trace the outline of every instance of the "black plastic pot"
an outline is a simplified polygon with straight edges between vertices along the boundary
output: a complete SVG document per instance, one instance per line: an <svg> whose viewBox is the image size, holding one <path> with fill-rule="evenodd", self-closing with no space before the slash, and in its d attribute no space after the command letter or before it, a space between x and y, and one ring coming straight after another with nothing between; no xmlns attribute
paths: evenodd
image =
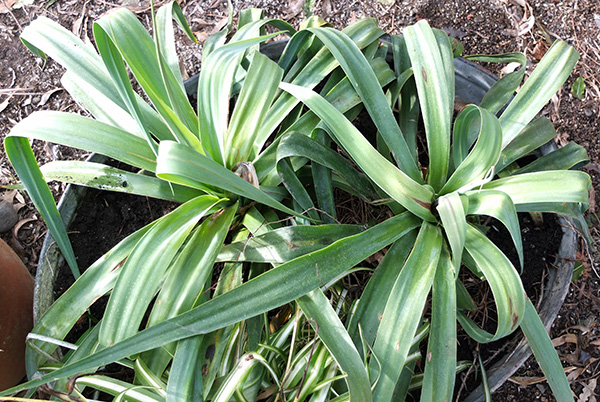
<svg viewBox="0 0 600 402"><path fill-rule="evenodd" d="M550 267L540 304L539 314L546 328L550 328L566 296L573 270L576 251L576 234L568 218L558 217L563 231L563 236L558 254ZM63 258L51 235L48 233L43 246L36 278L34 301L34 317L36 321L53 303L53 291L58 269L62 264ZM460 103L480 103L484 95L497 80L494 75L482 69L478 65L458 57L455 61L455 79L456 85L455 100ZM524 362L532 353L523 337L518 337L514 342L516 346L507 348L507 355L491 367L486 368L490 388L496 391ZM69 185L66 190L59 204L59 209L67 227L75 217L77 206L86 191L84 187ZM268 43L261 47L261 52L276 60L285 48L286 41ZM190 97L195 97L198 80L197 74L185 83L186 91ZM484 400L481 385L466 398L464 402L477 402ZM90 161L103 162L107 159L100 155L92 155ZM541 148L540 152L549 152L554 144L552 143ZM388 55L391 62L391 51Z"/></svg>

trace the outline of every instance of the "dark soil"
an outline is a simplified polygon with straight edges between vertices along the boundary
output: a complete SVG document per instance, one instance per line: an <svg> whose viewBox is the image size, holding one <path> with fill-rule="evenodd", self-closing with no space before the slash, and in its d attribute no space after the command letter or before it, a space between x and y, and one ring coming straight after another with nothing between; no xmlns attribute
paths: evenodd
<svg viewBox="0 0 600 402"><path fill-rule="evenodd" d="M82 273L100 257L126 237L139 229L171 211L176 207L176 203L152 199L135 195L90 189L88 189L72 223L69 227L69 235L78 264L79 268ZM75 280L65 263L60 269L55 288L55 297L61 296ZM101 318L100 314L95 318Z"/></svg>
<svg viewBox="0 0 600 402"><path fill-rule="evenodd" d="M398 0L390 7L372 1L316 0L315 13L339 28L365 16L375 17L383 29L391 33L398 33L405 26L423 18L462 41L466 54L487 53L524 52L529 60L528 68L533 67L553 39L560 38L575 46L582 56L574 72L558 94L543 111L556 125L559 146L573 140L588 149L591 163L583 169L592 176L593 186L590 212L591 234L596 240L600 239L600 225L595 214L595 194L600 188L600 5L597 0L455 0ZM117 0L113 2L59 0L46 8L47 1L38 1L24 8L0 14L0 56L3 67L0 71L0 185L16 183L14 173L4 153L3 139L14 124L34 111L44 109L68 111L86 114L68 96L60 85L61 68L51 60L44 64L25 49L17 38L22 28L39 15L45 15L77 33L83 39L92 38L91 30L92 22L117 3L131 8L145 24L149 23L148 1ZM584 268L582 277L572 285L565 304L552 330L551 337L561 343L559 337L571 334L574 338L558 347L578 402L594 402L599 393L594 391L600 371L600 326L597 318L600 312L600 286L597 250L589 253L582 248L578 258ZM16 249L33 274L46 229L26 196L4 190L0 197L7 197L19 211L20 221L11 232L0 235ZM196 36L202 41L226 22L226 2L219 0L182 0L181 4ZM508 383L494 394L493 400L510 401L554 400L535 362L530 360L518 375L532 381L514 380L522 385ZM296 26L303 17L301 0L255 0L242 2L233 0L235 11L243 7L263 7L267 16L286 19ZM41 164L56 159L81 159L87 156L83 152L36 141L33 145L36 156ZM185 70L191 75L198 71L201 50L179 33L177 37ZM575 98L570 92L573 81L579 76L583 77L587 86L583 99ZM57 200L64 190L65 185L53 183L51 188ZM146 206L115 213L134 216ZM493 71L498 73L501 66L487 65ZM95 244L83 252L100 250ZM536 379L541 382L525 386Z"/></svg>

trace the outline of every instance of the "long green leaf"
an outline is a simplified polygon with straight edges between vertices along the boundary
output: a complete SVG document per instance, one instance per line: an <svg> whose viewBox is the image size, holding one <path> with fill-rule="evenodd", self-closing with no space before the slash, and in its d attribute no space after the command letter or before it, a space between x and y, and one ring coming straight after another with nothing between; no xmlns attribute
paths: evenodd
<svg viewBox="0 0 600 402"><path fill-rule="evenodd" d="M441 221L452 252L452 260L455 272L458 273L461 264L463 251L466 239L466 228L467 224L465 207L462 198L455 192L438 198L438 203L437 210L440 216Z"/></svg>
<svg viewBox="0 0 600 402"><path fill-rule="evenodd" d="M273 34L231 43L220 47L212 52L204 59L198 83L198 110L200 138L203 146L212 159L222 165L226 166L224 143L228 127L229 103L234 77L239 64L246 50L253 45L258 44L276 35Z"/></svg>
<svg viewBox="0 0 600 402"><path fill-rule="evenodd" d="M448 252L444 250L440 258L439 267L436 271L432 289L432 311L431 326L428 345L422 391L420 402L452 400L455 380L457 342L456 317L456 294L454 265L449 256Z"/></svg>
<svg viewBox="0 0 600 402"><path fill-rule="evenodd" d="M100 163L80 161L53 161L41 167L41 171L46 181L57 180L62 182L87 186L100 189L134 194L156 198L175 201L182 203L203 194L202 192L191 188L167 182L156 177L133 173L106 165Z"/></svg>
<svg viewBox="0 0 600 402"><path fill-rule="evenodd" d="M546 53L536 68L531 74L514 98L500 117L503 135L502 148L506 147L533 118L559 89L571 73L579 57L578 52L564 41L556 41Z"/></svg>
<svg viewBox="0 0 600 402"><path fill-rule="evenodd" d="M337 61L327 49L323 48L315 55L311 57L310 54L305 60L301 56L294 66L296 69L296 65L300 71L291 78L288 73L284 79L286 82L291 79L293 84L307 88L313 88L318 84L340 64ZM280 124L289 114L299 102L296 98L286 93L282 93L277 99L270 110L259 135L256 141L256 148L261 149L267 140ZM359 48L363 48L377 41L384 32L378 28L375 20L370 18L364 18L349 26L341 31L347 35L354 41ZM300 30L296 35L303 34Z"/></svg>
<svg viewBox="0 0 600 402"><path fill-rule="evenodd" d="M361 99L374 123L390 148L400 169L416 182L422 182L422 175L413 156L395 119L377 79L364 55L349 37L341 32L330 28L310 29L327 47L338 61Z"/></svg>
<svg viewBox="0 0 600 402"><path fill-rule="evenodd" d="M284 71L274 62L267 57L259 53L255 53L238 99L229 124L229 128L225 133L224 144L227 166L231 169L237 162L253 160L255 155L251 155L255 140L277 91Z"/></svg>
<svg viewBox="0 0 600 402"><path fill-rule="evenodd" d="M177 348L170 371L169 380L167 386L167 402L178 402L182 401L199 402L203 402L200 396L202 387L201 376L198 370L199 349L202 338L201 335L180 340L177 344Z"/></svg>
<svg viewBox="0 0 600 402"><path fill-rule="evenodd" d="M316 141L304 135L294 132L282 136L277 151L277 159L290 158L295 156L308 158L322 166L329 168L336 174L340 176L353 188L358 192L371 200L378 196L377 195L370 182L363 173L356 170L347 159L343 157L338 153L321 145Z"/></svg>
<svg viewBox="0 0 600 402"><path fill-rule="evenodd" d="M498 190L503 192L510 196L518 211L521 205L543 203L549 205L567 203L580 203L588 206L588 192L591 184L589 176L585 173L577 171L547 171L541 172L527 173L495 180L484 185L482 188L489 190Z"/></svg>
<svg viewBox="0 0 600 402"><path fill-rule="evenodd" d="M32 333L44 335L56 339L64 339L75 324L95 300L106 294L114 285L124 262L138 242L155 223L154 222L130 235L119 243L109 252L92 264L82 275L61 297L57 299L47 312L41 317L32 329ZM30 376L37 371L43 360L43 356L37 355L33 349L27 348L26 355L27 370ZM33 340L32 343L49 354L53 353L56 345Z"/></svg>
<svg viewBox="0 0 600 402"><path fill-rule="evenodd" d="M402 270L396 280L383 314L373 349L373 353L382 367L378 371L372 356L370 365L371 379L380 376L372 397L377 401L392 401L396 383L405 364L412 341L420 321L438 266L442 244L442 234L439 228L425 222L420 231L412 251Z"/></svg>
<svg viewBox="0 0 600 402"><path fill-rule="evenodd" d="M198 43L194 34L186 21L180 6L176 1L170 1L159 9L155 16L154 32L156 45L160 55L164 58L165 62L171 70L173 76L179 84L182 90L184 90L184 85L179 64L179 60L176 52L174 31L173 26L173 18L182 29L186 36L195 43Z"/></svg>
<svg viewBox="0 0 600 402"><path fill-rule="evenodd" d="M159 222L145 234L126 261L120 273L108 303L101 326L100 341L104 346L109 346L129 337L136 333L148 307L163 279L163 275L183 242L198 220L217 204L221 200L212 196L204 195L187 202L159 220Z"/></svg>
<svg viewBox="0 0 600 402"><path fill-rule="evenodd" d="M567 170L579 166L583 166L589 162L589 158L586 150L581 146L573 142L569 142L567 145L556 150L537 159L531 163L518 170L513 173L515 175L534 172L558 170Z"/></svg>
<svg viewBox="0 0 600 402"><path fill-rule="evenodd" d="M184 185L201 189L205 189L207 185L230 192L237 196L242 196L259 202L291 215L298 216L296 212L286 207L234 173L211 159L186 146L170 141L162 141L159 147L157 174L160 178Z"/></svg>
<svg viewBox="0 0 600 402"><path fill-rule="evenodd" d="M495 167L497 173L501 171L507 166L518 159L527 155L553 139L557 134L552 122L547 117L540 117L530 122L503 150Z"/></svg>
<svg viewBox="0 0 600 402"><path fill-rule="evenodd" d="M135 99L134 91L121 56L117 48L110 38L109 34L98 25L94 25L94 37L102 59L121 97L129 113L134 119L138 126L138 131L142 133L148 144L155 154L157 153L157 145L145 124L143 120L137 103Z"/></svg>
<svg viewBox="0 0 600 402"><path fill-rule="evenodd" d="M501 148L502 132L497 118L486 110L474 105L468 105L457 118L454 134L454 144L469 144L470 141L462 139L469 136L469 129L473 121L479 122L479 126L477 130L477 141L472 149L464 159L454 156L455 151L453 148L454 163L460 162L453 174L443 186L439 194L446 194L452 191L463 191L481 184L489 173L491 168L496 164L500 155ZM459 128L465 128L464 131L457 128ZM462 122L463 118L467 122Z"/></svg>
<svg viewBox="0 0 600 402"><path fill-rule="evenodd" d="M120 395L126 396L128 401L141 402L162 402L165 398L144 387L132 385L131 383L124 381L111 378L112 377L95 375L93 376L85 376L78 379L76 384L81 386L90 387L107 393L116 397Z"/></svg>
<svg viewBox="0 0 600 402"><path fill-rule="evenodd" d="M482 99L480 106L486 109L493 114L497 114L508 101L513 97L514 93L518 88L524 76L527 59L523 53L507 53L496 55L479 55L467 56L466 59L486 62L499 63L517 63L521 65L520 69L507 74L495 83L488 91Z"/></svg>
<svg viewBox="0 0 600 402"><path fill-rule="evenodd" d="M16 136L10 136L5 139L4 144L5 150L10 161L27 191L32 201L47 225L65 258L75 278L79 277L80 273L71 244L68 238L66 228L54 201L52 194L38 166L37 161L29 143L28 139Z"/></svg>
<svg viewBox="0 0 600 402"><path fill-rule="evenodd" d="M302 225L286 227L268 231L262 235L250 237L248 240L237 242L224 246L221 250L216 260L220 262L230 261L251 262L262 262L276 264L281 264L308 253L321 249L342 238L363 232L364 227L357 225L342 225L334 224L314 226Z"/></svg>
<svg viewBox="0 0 600 402"><path fill-rule="evenodd" d="M329 128L331 134L335 136L352 158L380 188L406 208L418 216L426 220L434 221L435 219L429 210L433 196L433 191L431 187L418 184L381 155L343 115L323 98L309 89L281 82L280 87L302 101L316 114L322 119Z"/></svg>
<svg viewBox="0 0 600 402"><path fill-rule="evenodd" d="M203 291L210 287L210 283L206 283L211 277L216 256L221 248L237 210L238 205L232 205L206 218L189 238L169 270L149 316L147 326L151 326L191 309ZM150 352L148 356L143 356L149 367L153 372L158 374L162 373L172 358L166 346Z"/></svg>
<svg viewBox="0 0 600 402"><path fill-rule="evenodd" d="M406 213L389 219L362 233L339 240L325 248L290 261L275 268L220 296L176 317L153 326L121 342L105 349L72 365L64 367L43 377L1 392L0 396L10 395L19 390L35 387L57 378L65 378L86 370L110 363L131 355L195 335L209 332L257 315L292 301L325 284L375 252L392 243L422 223L411 214Z"/></svg>
<svg viewBox="0 0 600 402"><path fill-rule="evenodd" d="M102 30L106 33L129 67L140 85L148 96L150 100L160 113L171 130L179 130L183 132L183 126L193 133L197 131L197 118L188 100L186 93L179 85L171 70L161 68L162 59L156 53L155 43L146 30L134 14L126 8L120 8L110 13L97 21L94 26L94 32L95 36ZM163 82L163 73L166 78ZM169 109L175 113L170 113Z"/></svg>
<svg viewBox="0 0 600 402"><path fill-rule="evenodd" d="M100 96L75 97L90 111L98 110L104 107L120 109L120 113L128 113L114 84L110 78L101 59L95 51L66 29L55 22L45 17L39 17L25 28L21 36L22 41L31 49L39 48L43 50L66 69L70 80L89 88L91 86L92 94L98 92ZM156 111L149 106L142 98L136 95L137 102L144 119L153 133L159 138L165 138L164 133L169 131L167 127L159 117ZM118 122L115 126L123 128Z"/></svg>
<svg viewBox="0 0 600 402"><path fill-rule="evenodd" d="M388 302L389 296L396 280L415 242L417 234L416 229L395 242L386 253L383 260L379 264L373 275L369 280L361 295L358 305L348 325L348 331L357 346L362 346L365 350L367 345L363 345L363 342L372 347L375 340L380 323L379 319L382 315Z"/></svg>
<svg viewBox="0 0 600 402"><path fill-rule="evenodd" d="M520 326L533 352L535 357L541 368L557 400L563 402L573 401L572 393L568 379L567 379L558 355L546 330L530 300L527 299L524 318L521 323Z"/></svg>
<svg viewBox="0 0 600 402"><path fill-rule="evenodd" d="M451 121L453 111L454 93L454 68L450 43L447 36L441 41L424 19L415 24L405 29L404 35L413 70L426 132L430 161L428 177L428 183L438 190L442 187L446 180L449 162Z"/></svg>
<svg viewBox="0 0 600 402"><path fill-rule="evenodd" d="M369 379L361 357L347 332L337 314L333 309L329 301L320 289L317 289L298 299L298 303L307 317L312 318L311 323L318 333L319 337L327 348L338 364L343 373L347 374L345 380L348 387L351 399L359 401L370 402L372 397Z"/></svg>
<svg viewBox="0 0 600 402"><path fill-rule="evenodd" d="M102 154L145 170L156 171L156 157L144 139L115 127L86 117L70 113L47 111L39 111L33 113L13 127L9 136L24 137L51 142ZM40 124L41 120L45 124Z"/></svg>

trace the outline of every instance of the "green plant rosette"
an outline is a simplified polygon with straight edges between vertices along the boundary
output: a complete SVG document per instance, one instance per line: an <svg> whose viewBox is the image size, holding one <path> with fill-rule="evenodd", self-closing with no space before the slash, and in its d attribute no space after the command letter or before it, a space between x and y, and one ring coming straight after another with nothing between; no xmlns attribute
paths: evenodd
<svg viewBox="0 0 600 402"><path fill-rule="evenodd" d="M558 400L572 400L568 382L541 321L524 293L517 269L481 232L477 216L493 216L506 225L523 262L516 211L555 212L572 216L585 228L581 215L588 202L589 176L569 169L586 160L585 151L573 144L559 159L554 153L521 167L520 158L556 136L548 120L533 118L568 76L578 57L574 49L557 41L514 97L523 75L504 76L485 96L480 106L467 105L452 123L454 99L454 64L449 38L421 21L393 39L394 71L389 68L379 41L382 33L369 18L338 32L314 17L298 31L282 21L261 19L256 9L240 13L237 32L228 38L230 26L205 43L196 110L188 102L173 49L172 16L190 34L177 3L170 3L156 12L152 39L133 15L122 8L100 19L93 27L99 55L50 20L38 19L23 32L23 41L40 56L43 50L68 69L62 84L96 119L56 112L40 112L17 124L5 141L6 152L77 277L78 272L65 229L45 181L54 179L181 202L180 208L126 238L85 272L36 324L28 355L29 382L0 394L5 395L54 381L55 392L80 392L84 386L111 393L118 400L252 400L266 392L282 400L393 400L419 383L422 401L452 399L456 379L456 322L475 340L489 343L522 329ZM38 169L28 138L56 142L104 154L141 169L137 175L85 162L54 162ZM389 246L389 250L344 324L333 304L335 292L324 293L368 257ZM483 330L468 316L470 301L457 280L459 269L468 269L491 287L499 317L494 334ZM389 207L391 217L370 227L337 224L333 189L339 187L371 203ZM76 350L57 361L51 356L66 334L94 300L107 293L111 296L102 320L79 341ZM268 24L292 36L277 63L258 53L258 45L274 36L262 32ZM135 383L87 374L114 361L134 369ZM375 147L350 122L364 107L378 129ZM295 319L271 332L268 312L291 303ZM150 101L151 107L132 91L123 59ZM423 118L425 149L418 148L417 122ZM216 262L225 263L214 288L212 278ZM495 61L524 61L523 55L503 55ZM332 140L351 158L351 163L330 148ZM412 375L418 358L425 362L424 373ZM424 152L429 156L426 169L417 157ZM420 342L428 342L424 357L419 354ZM139 326L149 310L149 318L141 331ZM312 339L308 350L297 344ZM431 317L423 315L431 299ZM302 332L301 321L314 329Z"/></svg>

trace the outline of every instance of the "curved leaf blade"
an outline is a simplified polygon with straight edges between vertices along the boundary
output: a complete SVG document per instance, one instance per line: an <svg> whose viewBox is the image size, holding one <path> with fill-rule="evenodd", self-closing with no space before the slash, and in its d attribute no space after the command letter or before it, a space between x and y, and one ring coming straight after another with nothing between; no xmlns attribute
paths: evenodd
<svg viewBox="0 0 600 402"><path fill-rule="evenodd" d="M316 114L321 118L352 158L371 179L384 191L398 202L416 215L431 222L435 220L430 210L433 193L431 187L418 184L381 155L343 115L323 98L309 89L281 82L280 87L302 101Z"/></svg>
<svg viewBox="0 0 600 402"><path fill-rule="evenodd" d="M452 400L456 375L457 358L456 301L456 291L454 265L447 251L443 250L432 286L432 311L431 326L428 344L424 376L420 402Z"/></svg>
<svg viewBox="0 0 600 402"><path fill-rule="evenodd" d="M471 225L468 225L465 249L476 264L485 277L492 291L497 311L497 328L493 335L480 328L462 313L458 315L459 323L471 337L481 343L491 342L501 338L513 332L523 319L525 308L525 292L519 275L506 256L484 235Z"/></svg>
<svg viewBox="0 0 600 402"><path fill-rule="evenodd" d="M175 142L164 141L160 143L157 170L157 176L166 180L183 185L206 190L208 186L219 188L237 195L251 199L291 215L298 216L296 212L286 207L259 189L208 157L199 153L188 147Z"/></svg>
<svg viewBox="0 0 600 402"><path fill-rule="evenodd" d="M391 150L400 169L416 182L422 182L422 177L416 162L396 121L377 79L364 55L352 40L342 32L329 28L314 28L310 29L326 46L340 64L362 101L377 128Z"/></svg>
<svg viewBox="0 0 600 402"><path fill-rule="evenodd" d="M13 127L9 136L18 137L24 137L51 142L102 154L139 168L154 172L156 168L156 157L145 140L135 135L105 123L100 122L90 118L70 113L47 111L39 111L33 113ZM38 123L43 120L43 125ZM80 129L85 126L85 130Z"/></svg>
<svg viewBox="0 0 600 402"><path fill-rule="evenodd" d="M505 193L501 191L491 190L477 190L465 193L468 200L468 207L467 214L472 215L485 215L493 217L503 223L508 230L510 234L518 254L521 268L523 270L523 251L522 240L519 222L516 209L510 197Z"/></svg>
<svg viewBox="0 0 600 402"><path fill-rule="evenodd" d="M221 248L216 261L221 262L231 261L236 262L259 262L275 264L281 264L301 256L321 249L345 237L352 236L364 231L364 227L357 225L334 225L321 225L317 226L299 225L270 230L261 235L251 237L247 240L232 243Z"/></svg>

